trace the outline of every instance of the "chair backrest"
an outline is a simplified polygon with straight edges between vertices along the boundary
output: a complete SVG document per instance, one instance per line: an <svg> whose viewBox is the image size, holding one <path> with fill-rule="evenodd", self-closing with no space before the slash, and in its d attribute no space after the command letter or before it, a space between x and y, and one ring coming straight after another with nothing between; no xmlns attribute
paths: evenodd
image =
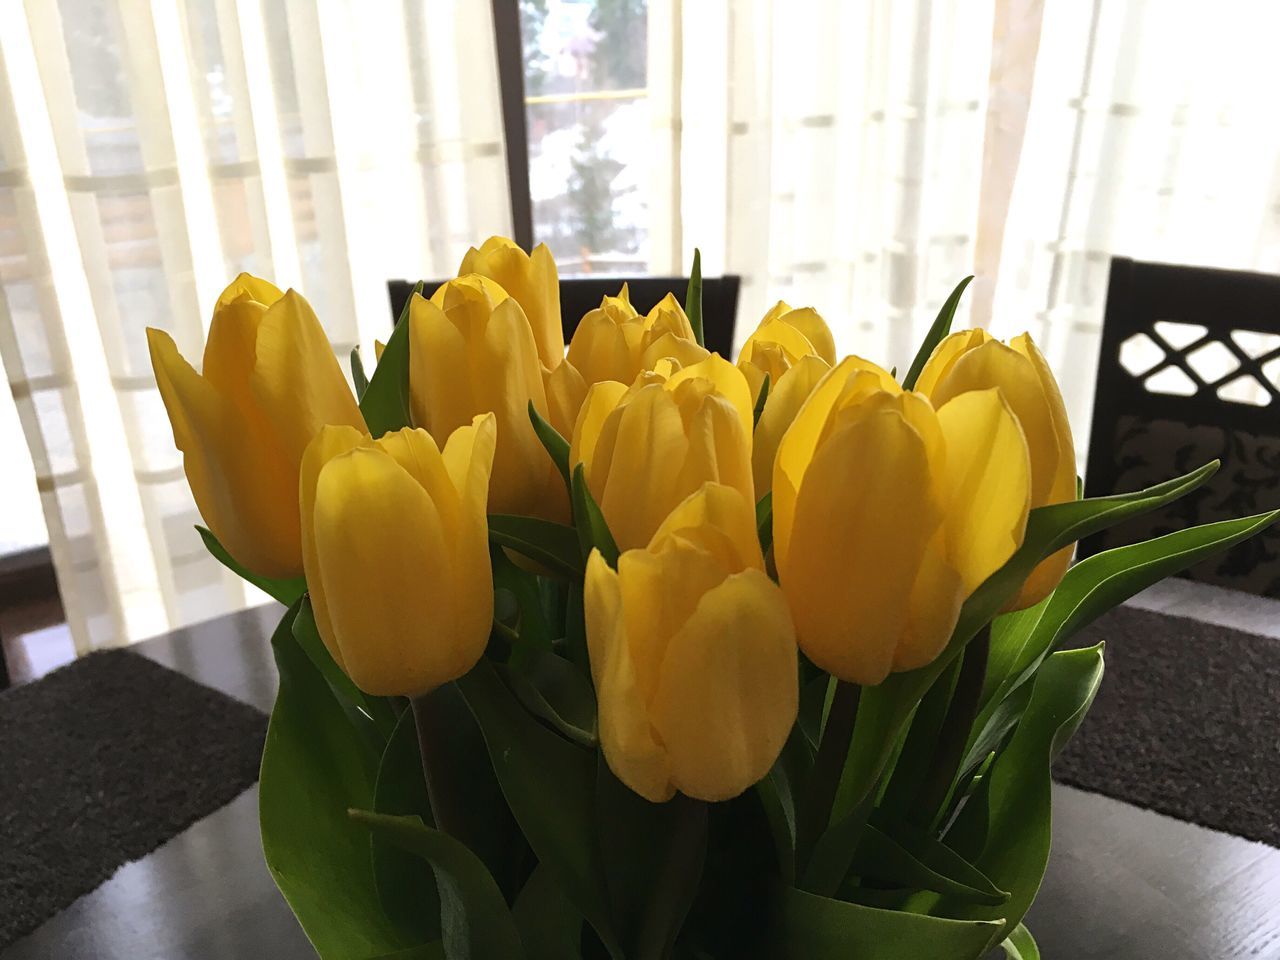
<svg viewBox="0 0 1280 960"><path fill-rule="evenodd" d="M624 282L628 284L631 303L641 314L646 313L668 293L673 293L683 305L689 280L681 277L569 277L560 280L561 311L566 344L583 315L599 306L603 296L617 294ZM703 279L704 339L709 349L731 359L740 281L736 274ZM393 320L398 317L414 286L411 281L392 280L387 283ZM424 283L424 294L430 295L444 280Z"/></svg>
<svg viewBox="0 0 1280 960"><path fill-rule="evenodd" d="M1207 485L1160 511L1138 518L1081 543L1080 556L1196 524L1259 512L1280 506L1280 276L1142 262L1117 257L1111 264L1085 481L1086 496L1099 496L1136 489L1180 475L1216 457L1223 464ZM1190 569L1186 577L1280 598L1280 533L1272 531Z"/></svg>

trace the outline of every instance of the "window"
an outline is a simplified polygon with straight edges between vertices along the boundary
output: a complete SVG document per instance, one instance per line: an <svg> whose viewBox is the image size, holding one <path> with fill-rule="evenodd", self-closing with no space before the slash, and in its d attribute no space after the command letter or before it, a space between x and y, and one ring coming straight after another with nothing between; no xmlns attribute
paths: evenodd
<svg viewBox="0 0 1280 960"><path fill-rule="evenodd" d="M546 242L564 274L642 274L648 268L648 171L643 139L650 126L647 81L647 0L520 0L529 172L535 242Z"/></svg>

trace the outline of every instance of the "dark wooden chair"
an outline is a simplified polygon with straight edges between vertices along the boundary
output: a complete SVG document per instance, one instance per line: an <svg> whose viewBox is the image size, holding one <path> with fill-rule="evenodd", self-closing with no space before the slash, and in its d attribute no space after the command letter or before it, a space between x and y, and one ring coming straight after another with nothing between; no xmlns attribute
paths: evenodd
<svg viewBox="0 0 1280 960"><path fill-rule="evenodd" d="M573 277L560 279L561 313L566 344L583 315L599 306L604 295L616 295L624 282L628 284L631 303L641 314L645 313L669 293L673 293L683 305L689 280L679 277ZM704 338L707 348L730 359L733 344L740 280L735 274L703 279ZM398 317L414 286L412 281L392 280L387 283L393 319ZM428 295L445 281L435 281L424 284L424 293Z"/></svg>
<svg viewBox="0 0 1280 960"><path fill-rule="evenodd" d="M1204 487L1162 510L1136 519L1081 543L1080 556L1195 524L1252 514L1280 505L1280 276L1141 262L1116 257L1111 264L1085 480L1085 495L1092 497L1136 489L1179 475L1217 457L1222 468ZM1280 597L1280 535L1274 529L1191 569L1184 576L1261 595Z"/></svg>

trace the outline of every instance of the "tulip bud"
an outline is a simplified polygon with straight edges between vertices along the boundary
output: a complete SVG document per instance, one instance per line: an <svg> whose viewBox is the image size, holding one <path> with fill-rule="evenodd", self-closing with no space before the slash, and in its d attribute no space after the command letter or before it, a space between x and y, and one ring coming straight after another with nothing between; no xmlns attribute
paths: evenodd
<svg viewBox="0 0 1280 960"><path fill-rule="evenodd" d="M546 244L539 245L528 255L513 240L493 235L478 248L471 247L464 256L459 269L459 275L477 274L494 281L521 306L533 332L539 358L548 369L554 369L564 360L565 351L561 318L559 284L556 264Z"/></svg>
<svg viewBox="0 0 1280 960"><path fill-rule="evenodd" d="M527 412L530 401L545 419L550 414L542 370L530 325L518 303L493 281L473 274L444 284L429 300L414 296L410 306L410 401L415 423L436 436L446 436L481 413L494 412L497 424L497 447L489 493L490 513L517 514L560 520L568 519L568 498L564 482L534 431Z"/></svg>
<svg viewBox="0 0 1280 960"><path fill-rule="evenodd" d="M780 584L787 595L801 647L816 665L845 681L877 685L891 672L924 667L942 651L953 632L962 602L1010 557L1022 541L1030 500L1030 465L1022 430L999 390L973 391L959 396L935 410L921 394L903 392L885 370L851 356L835 367L815 388L781 442L774 465L773 492L774 549Z"/></svg>
<svg viewBox="0 0 1280 960"><path fill-rule="evenodd" d="M621 550L645 546L671 510L708 481L734 486L748 502L755 503L751 470L751 428L753 415L747 383L735 366L715 354L691 366L676 370L673 362L662 367L670 373L648 372L629 388L611 380L591 386L574 430L569 462L585 464L585 479Z"/></svg>
<svg viewBox="0 0 1280 960"><path fill-rule="evenodd" d="M486 515L489 481L495 454L496 417L485 413L452 433L442 451L423 429L406 428L375 441L350 429L330 427L321 432L307 450L301 480L302 519L307 581L319 634L335 660L360 689L377 696L418 696L467 673L484 652L492 623L493 602Z"/></svg>
<svg viewBox="0 0 1280 960"><path fill-rule="evenodd" d="M298 476L303 450L325 424L343 424L364 433L364 420L323 330L306 300L292 290L282 295L271 283L243 273L226 288L216 303L199 375L181 355L169 334L149 327L147 335L153 369L196 504L204 521L233 558L249 570L264 577L285 578L300 575L302 567L298 513Z"/></svg>
<svg viewBox="0 0 1280 960"><path fill-rule="evenodd" d="M772 388L776 388L783 374L803 358L810 356L820 357L828 368L836 362L833 337L824 320L811 308L793 309L780 300L769 312L744 344L739 355L738 364L751 386L753 400L757 398L765 376L769 375Z"/></svg>
<svg viewBox="0 0 1280 960"><path fill-rule="evenodd" d="M651 369L662 358L673 357L683 366L688 366L706 358L709 352L697 343L688 319L675 297L669 294L642 318L631 305L625 283L618 297L605 297L600 307L586 314L575 330L566 357L588 385L611 380L630 385L643 370Z"/></svg>
<svg viewBox="0 0 1280 960"><path fill-rule="evenodd" d="M1031 508L1070 501L1076 498L1076 467L1074 443L1061 392L1048 364L1028 333L1014 338L1007 347L979 328L952 334L939 344L922 371L915 388L929 396L936 407L966 392L998 388L1018 420L1025 435L1031 463ZM1034 605L1053 591L1069 566L1074 548L1069 545L1040 563L1007 609L1014 610Z"/></svg>
<svg viewBox="0 0 1280 960"><path fill-rule="evenodd" d="M616 573L597 550L589 558L583 595L591 669L598 697L601 746L612 772L633 790L654 803L670 799L677 790L695 798L714 802L734 797L766 775L785 742L797 715L798 689L795 635L785 598L764 571L751 502L733 488L710 482L676 506L645 548L622 552Z"/></svg>

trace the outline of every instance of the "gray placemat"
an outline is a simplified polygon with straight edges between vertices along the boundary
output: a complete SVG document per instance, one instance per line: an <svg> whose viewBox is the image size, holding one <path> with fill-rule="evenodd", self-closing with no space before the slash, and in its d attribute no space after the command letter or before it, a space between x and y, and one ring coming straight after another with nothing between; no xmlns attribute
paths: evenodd
<svg viewBox="0 0 1280 960"><path fill-rule="evenodd" d="M1073 740L1056 762L1053 775L1060 781L1203 826L1280 847L1280 640L1180 617L1123 606L1102 617L1070 644L1083 647L1105 639L1105 675L1096 701Z"/></svg>
<svg viewBox="0 0 1280 960"><path fill-rule="evenodd" d="M124 649L90 654L44 678L0 694L0 884L0 947L12 942L103 882L121 865L144 856L200 818L222 806L256 781L267 721L261 711Z"/></svg>

